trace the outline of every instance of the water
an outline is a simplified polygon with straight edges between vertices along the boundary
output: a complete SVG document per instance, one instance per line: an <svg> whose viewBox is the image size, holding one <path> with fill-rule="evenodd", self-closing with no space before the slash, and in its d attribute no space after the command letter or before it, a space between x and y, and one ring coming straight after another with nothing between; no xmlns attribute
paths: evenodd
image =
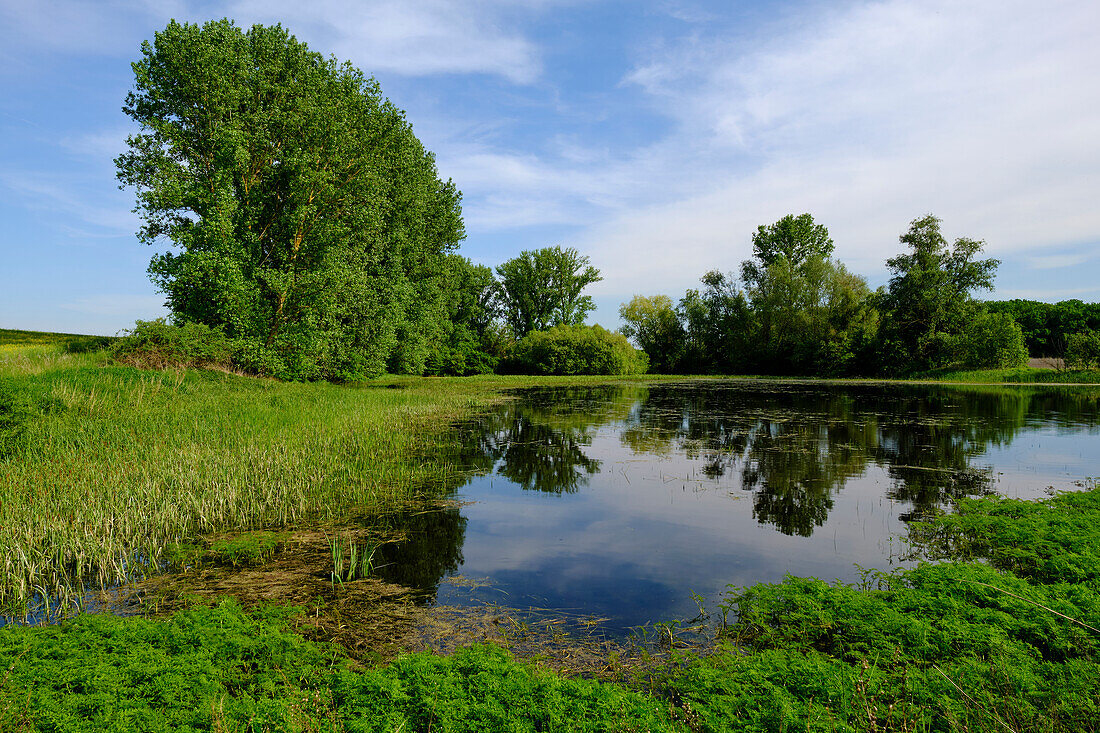
<svg viewBox="0 0 1100 733"><path fill-rule="evenodd" d="M902 565L907 522L949 507L956 498L992 493L1021 498L1041 498L1052 490L1074 490L1088 477L1100 475L1100 392L1063 389L846 385L712 381L530 390L472 423L459 426L464 444L454 459L474 474L455 496L468 504L439 512L411 514L403 520L410 541L381 550L387 578L419 589L440 604L496 603L602 617L610 630L695 616L694 593L713 606L727 586L779 580L786 574L852 581L859 576L858 566L888 570Z"/></svg>

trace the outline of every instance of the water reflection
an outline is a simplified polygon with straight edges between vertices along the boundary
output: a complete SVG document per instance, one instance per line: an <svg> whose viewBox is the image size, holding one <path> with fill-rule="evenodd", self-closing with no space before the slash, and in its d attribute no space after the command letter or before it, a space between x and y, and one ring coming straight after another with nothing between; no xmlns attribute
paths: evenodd
<svg viewBox="0 0 1100 733"><path fill-rule="evenodd" d="M437 509L400 512L386 517L386 529L401 537L400 541L381 545L375 553L374 566L381 577L390 582L417 589L429 600L434 597L440 582L446 575L457 571L463 561L462 549L465 538L467 519L463 517L459 506L446 506Z"/></svg>
<svg viewBox="0 0 1100 733"><path fill-rule="evenodd" d="M1073 480L1100 473L1100 460L1092 449L1098 425L1098 391L1088 390L713 381L525 390L512 401L459 428L463 438L450 459L474 477L459 492L475 504L431 519L410 516L409 544L388 549L386 559L406 575L392 579L456 598L438 583L452 572L491 578L496 587L474 598L581 610L611 616L626 624L658 619L689 600L691 591L714 594L727 584L780 579L785 572L830 578L847 577L854 563L882 568L894 560L893 536L904 535L904 522L941 510L960 497L999 491L1037 497L1048 484L1071 489Z"/></svg>
<svg viewBox="0 0 1100 733"><path fill-rule="evenodd" d="M826 521L835 495L849 479L862 475L871 463L885 466L893 484L886 495L909 506L904 518L924 516L962 497L992 491L992 475L974 460L994 445L1004 445L1027 423L1036 394L1028 390L1004 390L882 386L832 387L699 383L613 386L590 389L536 389L484 419L473 438L481 453L474 462L529 490L571 494L601 468L599 458L586 452L594 432L609 425L619 426L621 442L637 454L660 456L675 454L702 461L702 473L716 481L735 474L739 489L752 493L754 517L787 535L808 536ZM1049 404L1051 394L1042 393L1039 410ZM1083 400L1085 406L1095 411L1095 398Z"/></svg>

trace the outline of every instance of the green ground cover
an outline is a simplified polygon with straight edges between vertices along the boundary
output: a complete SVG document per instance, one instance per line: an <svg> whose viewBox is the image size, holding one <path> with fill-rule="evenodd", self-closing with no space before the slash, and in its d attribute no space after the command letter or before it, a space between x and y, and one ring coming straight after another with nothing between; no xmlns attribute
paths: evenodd
<svg viewBox="0 0 1100 733"><path fill-rule="evenodd" d="M408 500L417 492L440 493L460 478L450 464L428 456L450 420L494 399L507 387L558 383L556 378L496 377L437 379L397 378L358 385L287 383L217 371L149 371L110 363L104 352L72 353L57 344L0 347L0 561L0 607L15 612L44 593L74 600L83 581L106 585L139 575L165 556L165 549L199 534L286 526L298 521L340 518L360 507L376 510Z"/></svg>
<svg viewBox="0 0 1100 733"><path fill-rule="evenodd" d="M246 613L233 601L180 612L166 621L87 614L54 626L0 629L0 729L37 731L130 730L445 731L656 730L707 731L1094 731L1100 718L1100 598L1095 559L1100 523L1100 491L1096 489L1039 503L985 498L964 503L959 514L925 524L921 538L933 554L961 549L977 561L928 564L893 574L869 573L861 585L833 585L808 577L741 589L729 598L732 615L721 646L708 654L684 653L663 671L623 686L562 677L536 669L491 646L469 648L449 657L415 653L371 669L352 664L340 648L308 642L286 628L294 609L270 608Z"/></svg>
<svg viewBox="0 0 1100 733"><path fill-rule="evenodd" d="M475 647L449 657L415 654L372 669L353 663L341 648L307 641L288 628L294 609L241 609L234 601L180 612L165 621L86 614L53 626L0 628L0 730L306 730L453 731L623 730L782 731L1092 731L1100 720L1100 490L1093 489L1040 502L980 498L917 528L913 536L929 557L949 560L890 575L869 572L861 585L834 585L806 577L730 591L721 644L704 655L685 653L663 671L619 686L541 672L493 647ZM75 573L88 580L110 582L141 571L125 559L179 552L195 534L235 530L267 530L310 517L336 517L355 507L404 501L412 490L442 489L459 477L444 462L423 460L425 449L445 445L441 425L497 397L505 387L605 380L541 378L391 379L363 385L287 384L218 372L151 372L109 364L102 353L71 354L56 344L0 347L0 379L8 406L9 444L0 461L0 555L4 599L10 608L72 584ZM210 549L246 565L278 544L278 535L263 533Z"/></svg>
<svg viewBox="0 0 1100 733"><path fill-rule="evenodd" d="M1023 383L1046 384L1100 384L1100 370L1060 370L1026 367L1019 368L958 371L954 370L929 373L917 378L951 382L980 383L1004 383L1008 384Z"/></svg>
<svg viewBox="0 0 1100 733"><path fill-rule="evenodd" d="M43 345L64 343L74 339L90 338L79 334L69 334L6 329L0 329L0 346L29 345Z"/></svg>

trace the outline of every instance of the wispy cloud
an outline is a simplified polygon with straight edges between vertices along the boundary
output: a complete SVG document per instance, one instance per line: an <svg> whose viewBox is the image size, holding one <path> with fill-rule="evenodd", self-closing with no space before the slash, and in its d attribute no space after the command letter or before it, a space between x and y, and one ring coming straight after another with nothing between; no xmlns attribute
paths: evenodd
<svg viewBox="0 0 1100 733"><path fill-rule="evenodd" d="M671 138L653 151L663 156L666 174L708 181L710 191L621 211L589 230L582 242L611 275L600 285L605 293L627 294L648 283L651 289L675 290L710 267L730 268L749 254L748 239L755 226L792 212L809 211L832 230L840 256L864 272L881 270L884 259L898 250L897 237L912 219L930 211L942 217L949 235L984 238L992 254L1038 249L1100 238L1100 210L1093 204L1100 192L1100 94L1100 53L1089 29L1100 25L1100 5L1068 1L1040 6L1022 2L934 3L893 0L853 4L838 13L831 5L819 15L760 41L691 38L640 65L627 77L678 123ZM669 161L668 148L687 150L680 167Z"/></svg>
<svg viewBox="0 0 1100 733"><path fill-rule="evenodd" d="M1093 259L1090 255L1082 254L1052 254L1048 255L1031 256L1024 258L1029 267L1035 269L1058 269L1070 267L1075 267L1085 263Z"/></svg>
<svg viewBox="0 0 1100 733"><path fill-rule="evenodd" d="M125 195L111 188L104 191L100 181L87 182L76 179L72 176L54 175L24 170L0 172L0 188L4 189L27 209L46 215L43 220L78 239L112 237L133 235L138 227L138 220L124 201ZM94 227L93 231L87 231L88 226Z"/></svg>
<svg viewBox="0 0 1100 733"><path fill-rule="evenodd" d="M198 0L110 0L95 3L84 0L42 0L35 2L0 2L0 26L7 28L1 37L15 48L71 54L136 55L138 42L164 26L169 19L196 22L226 16L246 27L256 22L281 23L314 47L355 63L367 70L413 75L448 73L481 73L498 75L517 83L531 83L542 70L537 47L522 30L522 19L555 2L518 3L507 0L378 0L363 3L352 0L239 0L215 6Z"/></svg>

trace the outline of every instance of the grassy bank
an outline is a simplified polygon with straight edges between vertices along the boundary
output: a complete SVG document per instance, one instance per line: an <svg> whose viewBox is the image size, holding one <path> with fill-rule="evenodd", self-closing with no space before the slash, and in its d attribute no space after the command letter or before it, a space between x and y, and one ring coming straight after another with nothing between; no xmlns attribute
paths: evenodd
<svg viewBox="0 0 1100 733"><path fill-rule="evenodd" d="M161 557L165 547L199 533L284 525L304 519L339 517L358 507L376 509L404 501L417 492L439 492L457 479L450 466L425 456L448 420L495 398L502 386L529 384L537 380L491 378L479 380L396 379L359 386L280 383L213 371L144 371L107 364L103 354L65 354L60 346L0 346L0 387L10 408L0 454L0 604L16 612L37 595L73 595L81 582L112 583L145 571Z"/></svg>
<svg viewBox="0 0 1100 733"><path fill-rule="evenodd" d="M923 375L919 379L949 382L976 383L1032 384L1100 384L1100 371L1092 370L1060 370L1026 367L1003 369L934 372Z"/></svg>
<svg viewBox="0 0 1100 733"><path fill-rule="evenodd" d="M494 647L473 647L447 657L416 653L372 669L355 665L339 647L308 642L286 629L295 610L272 608L246 613L233 601L178 613L167 621L85 615L56 626L11 628L0 630L0 729L18 731L143 730L438 731L1094 731L1100 718L1100 603L1096 551L1100 543L1100 491L1094 490L1038 502L984 499L965 502L958 515L925 524L921 538L931 554L965 555L973 561L929 564L891 575L872 573L859 585L831 585L815 579L795 578L740 590L729 597L730 621L721 646L708 655L685 654L664 671L624 686L557 676L535 668Z"/></svg>

